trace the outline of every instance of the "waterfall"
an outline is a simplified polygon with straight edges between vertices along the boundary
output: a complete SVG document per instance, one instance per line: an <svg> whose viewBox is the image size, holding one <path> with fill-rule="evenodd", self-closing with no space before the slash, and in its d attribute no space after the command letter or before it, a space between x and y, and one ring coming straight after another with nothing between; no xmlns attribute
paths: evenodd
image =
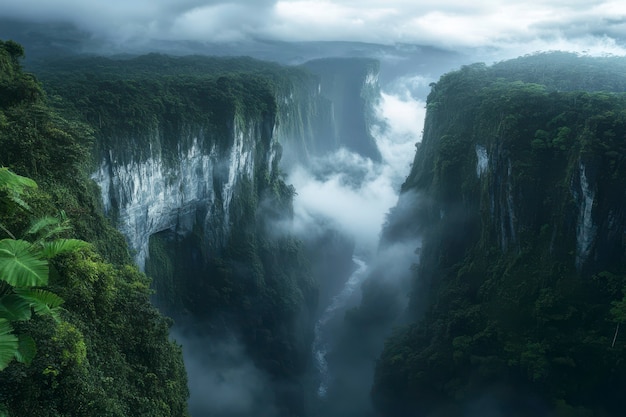
<svg viewBox="0 0 626 417"><path fill-rule="evenodd" d="M590 254L595 234L595 228L593 223L592 214L594 199L595 198L593 190L589 186L584 166L581 162L580 167L580 186L582 194L579 198L580 203L577 230L577 246L576 267L580 269L583 263Z"/></svg>
<svg viewBox="0 0 626 417"><path fill-rule="evenodd" d="M486 148L482 146L477 144L475 147L476 156L477 158L476 172L478 179L484 173L488 170L489 159Z"/></svg>
<svg viewBox="0 0 626 417"><path fill-rule="evenodd" d="M356 270L352 273L342 289L337 295L333 297L330 303L316 324L314 330L313 355L317 369L319 373L319 386L317 391L318 397L323 398L326 396L329 384L332 379L326 356L332 349L331 341L329 337L331 321L344 312L348 302L356 289L359 288L366 275L367 266L365 262L354 256L353 260L357 266Z"/></svg>

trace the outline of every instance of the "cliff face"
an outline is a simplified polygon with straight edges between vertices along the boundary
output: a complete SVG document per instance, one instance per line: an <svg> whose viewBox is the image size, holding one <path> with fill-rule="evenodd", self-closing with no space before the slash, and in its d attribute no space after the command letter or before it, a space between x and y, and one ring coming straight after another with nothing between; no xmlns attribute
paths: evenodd
<svg viewBox="0 0 626 417"><path fill-rule="evenodd" d="M355 58L328 58L308 62L301 66L302 75L288 84L277 96L278 107L276 137L284 147L283 163L288 166L294 163L308 163L311 158L321 157L342 147L376 161L380 161L380 155L369 129L372 121L374 107L380 95L378 81L379 63L373 59ZM304 74L314 75L305 78Z"/></svg>
<svg viewBox="0 0 626 417"><path fill-rule="evenodd" d="M390 337L378 365L373 395L376 405L385 415L423 416L445 409L452 415L462 415L480 405L510 415L572 415L575 411L614 414L624 406L620 391L625 386L619 358L625 348L616 326L620 321L626 257L625 166L623 156L626 133L626 98L620 93L594 92L612 86L622 91L624 76L605 67L624 68L623 60L597 60L557 54L532 57L490 66L473 65L443 76L430 93L423 141L418 149L413 168L403 187L402 201L418 201L390 216L383 240L391 243L410 233L423 239L419 263L413 274L410 314L414 323ZM556 75L559 69L566 69L565 80Z"/></svg>
<svg viewBox="0 0 626 417"><path fill-rule="evenodd" d="M25 187L11 189L5 175L0 188L0 221L4 246L4 264L0 294L3 358L11 344L12 328L20 337L20 349L25 348L19 362L14 360L0 374L0 415L57 417L95 415L120 416L137 415L187 417L188 386L181 347L169 339L170 320L162 316L150 302L149 280L132 264L123 236L112 227L102 214L100 194L84 169L93 137L89 126L54 110L39 83L31 74L24 73L20 64L24 49L13 41L0 42L0 159L6 167L36 180L39 186L28 191ZM78 238L90 243L84 248L46 261L42 279L34 282L51 293L33 289L30 294L37 302L25 299L16 303L15 281L8 280L14 273L7 266L7 236L32 240L33 249L51 238ZM39 260L30 247L24 257L16 251L13 257L26 265ZM60 300L64 307L54 316L41 314L58 305ZM22 280L19 290L28 290L30 284Z"/></svg>
<svg viewBox="0 0 626 417"><path fill-rule="evenodd" d="M302 388L293 388L308 366L317 293L301 243L284 228L292 216L292 199L296 190L284 183L279 166L283 152L288 163L307 163L313 158L360 141L373 141L367 130L364 111L372 106L377 93L375 61L359 60L349 65L362 68L344 93L333 90L347 75L331 75L336 68L351 61L327 62L317 71L289 68L244 59L180 58L149 56L127 61L80 61L71 68L46 69L51 91L76 104L75 111L97 128L95 152L98 163L92 177L101 188L104 209L127 239L137 262L152 277L156 304L175 319L181 331L217 338L230 333L240 340L256 366L272 375L277 387L277 405L296 412L303 406ZM345 130L360 115L361 131L346 138ZM351 121L345 121L347 109L356 104Z"/></svg>
<svg viewBox="0 0 626 417"><path fill-rule="evenodd" d="M314 61L300 69L286 68L250 60L199 58L170 58L154 54L128 61L96 60L90 66L89 60L73 63L75 69L50 67L43 72L54 92L76 101L76 110L100 130L96 149L98 164L93 177L102 190L104 211L118 221L118 227L128 239L138 264L143 267L147 253L149 235L175 226L187 231L197 222L196 213L202 212L208 242L215 251L224 246L232 223L230 205L241 178L254 181L255 172L265 171L268 176L278 176L277 164L307 164L312 158L319 157L344 147L376 160L380 158L368 126L379 92L377 83L378 63L368 59L329 59ZM87 72L88 76L85 80L72 71ZM152 65L153 75L144 73ZM232 76L238 71L248 74Z"/></svg>
<svg viewBox="0 0 626 417"><path fill-rule="evenodd" d="M217 145L199 125L182 130L175 151L167 161L160 146L159 131L148 132L149 149L145 159L124 161L124 150L111 149L103 158L93 178L101 188L105 213L113 215L117 219L119 229L127 238L131 247L134 251L137 264L143 267L148 253L148 242L151 235L170 228L175 228L182 233L190 233L194 226L200 226L206 233L205 238L213 251L224 246L234 219L230 219L232 198L239 188L241 180L253 181L255 169L272 174L272 162L276 154L276 145L271 149L273 122L270 115L254 120L244 120L238 116L231 123L232 129L223 140L229 143L225 149L219 150ZM257 151L257 146L262 147L263 151Z"/></svg>

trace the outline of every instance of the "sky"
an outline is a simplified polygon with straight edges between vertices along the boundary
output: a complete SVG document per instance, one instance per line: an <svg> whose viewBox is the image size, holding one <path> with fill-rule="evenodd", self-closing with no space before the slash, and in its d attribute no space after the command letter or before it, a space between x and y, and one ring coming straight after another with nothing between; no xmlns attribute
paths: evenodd
<svg viewBox="0 0 626 417"><path fill-rule="evenodd" d="M292 41L346 40L388 44L399 43L414 43L454 49L465 48L488 48L518 50L520 54L542 50L562 49L593 54L626 54L626 5L620 0L479 0L471 2L464 0L159 0L0 0L0 17L45 21L70 22L89 32L120 42L135 42L148 39L219 41L240 41L252 38Z"/></svg>

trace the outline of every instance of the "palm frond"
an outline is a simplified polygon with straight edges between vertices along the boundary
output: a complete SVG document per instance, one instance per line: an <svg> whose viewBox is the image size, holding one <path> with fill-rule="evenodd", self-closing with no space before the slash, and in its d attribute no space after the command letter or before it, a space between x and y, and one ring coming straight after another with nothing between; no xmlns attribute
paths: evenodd
<svg viewBox="0 0 626 417"><path fill-rule="evenodd" d="M47 216L40 218L33 221L30 228L26 232L27 235L37 235L40 231L45 229L51 226L57 226L60 222L58 218L51 216Z"/></svg>
<svg viewBox="0 0 626 417"><path fill-rule="evenodd" d="M13 192L8 194L8 198L23 209L27 211L31 210L30 206L22 199L18 193Z"/></svg>
<svg viewBox="0 0 626 417"><path fill-rule="evenodd" d="M65 253L72 252L82 248L88 247L90 245L86 242L81 240L75 239L57 239L50 242L44 242L43 245L42 254L44 257L49 259L60 254Z"/></svg>
<svg viewBox="0 0 626 417"><path fill-rule="evenodd" d="M9 321L5 319L0 319L0 370L5 369L15 356L19 346L18 337L14 333Z"/></svg>
<svg viewBox="0 0 626 417"><path fill-rule="evenodd" d="M35 251L30 243L22 240L4 239L0 241L0 279L16 287L37 286L42 286L47 284L49 271L47 261L40 256L40 254Z"/></svg>
<svg viewBox="0 0 626 417"><path fill-rule="evenodd" d="M61 297L54 293L44 289L22 288L15 288L15 294L30 302L32 308L39 314L38 305L45 305L51 308L55 308L60 306L64 301Z"/></svg>
<svg viewBox="0 0 626 417"><path fill-rule="evenodd" d="M71 228L66 220L61 220L58 218L49 216L48 216L36 220L25 234L30 235L37 236L37 244L43 245L43 243L57 236L63 232L71 229Z"/></svg>
<svg viewBox="0 0 626 417"><path fill-rule="evenodd" d="M21 288L16 288L15 293L17 296L22 297L25 301L29 303L29 307L33 309L35 313L41 316L51 316L56 322L60 322L60 306L64 301L61 297L49 291L43 289Z"/></svg>

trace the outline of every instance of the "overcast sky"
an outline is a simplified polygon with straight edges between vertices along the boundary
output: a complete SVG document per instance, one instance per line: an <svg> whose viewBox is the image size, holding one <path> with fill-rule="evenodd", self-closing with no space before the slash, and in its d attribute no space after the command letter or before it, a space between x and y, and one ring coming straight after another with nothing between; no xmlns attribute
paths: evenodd
<svg viewBox="0 0 626 417"><path fill-rule="evenodd" d="M187 39L207 41L230 41L251 38L290 40L343 40L382 43L416 43L450 48L485 47L516 49L522 53L550 49L563 49L596 54L607 53L622 54L626 53L626 4L621 0L334 0L129 0L0 0L0 17L70 21L87 30L120 42L136 41L143 39Z"/></svg>

